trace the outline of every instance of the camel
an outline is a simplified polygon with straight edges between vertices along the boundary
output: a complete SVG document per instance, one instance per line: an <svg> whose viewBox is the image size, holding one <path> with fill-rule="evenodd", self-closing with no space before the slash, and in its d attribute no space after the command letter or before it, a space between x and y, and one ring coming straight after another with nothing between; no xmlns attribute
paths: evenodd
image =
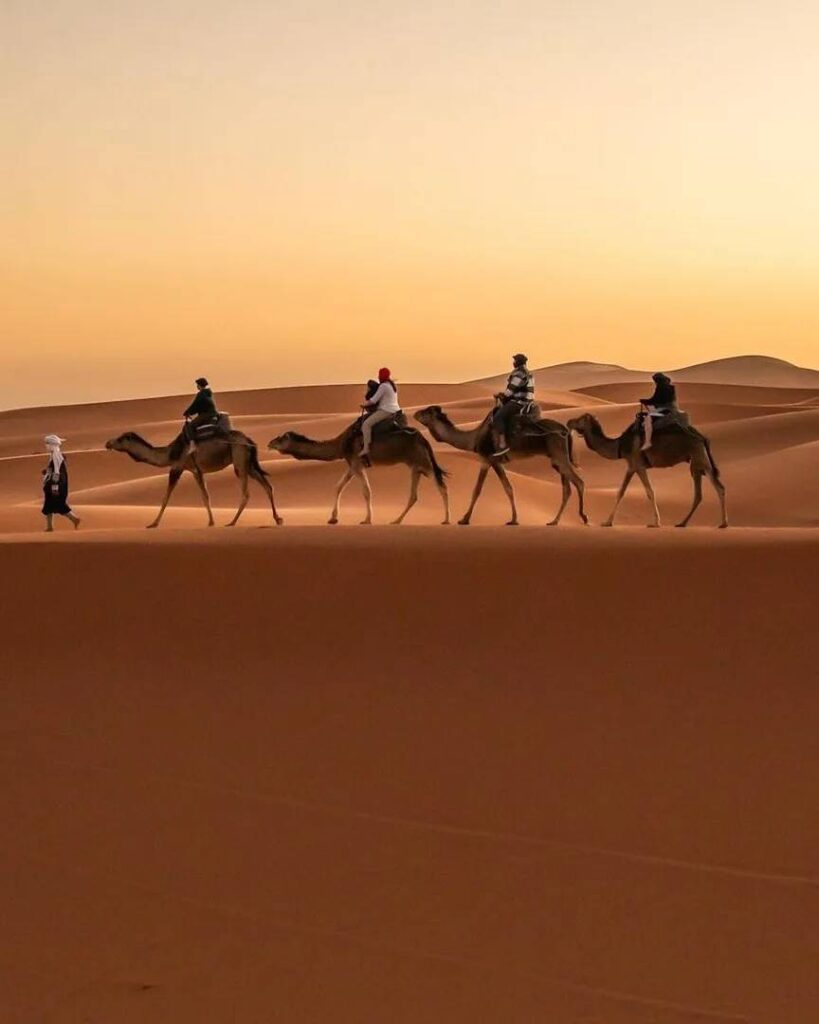
<svg viewBox="0 0 819 1024"><path fill-rule="evenodd" d="M293 431L289 431L271 440L268 447L299 460L334 461L344 460L348 465L336 488L335 499L328 523L333 526L338 523L341 498L343 491L354 477L359 478L366 503L366 515L362 522L364 526L372 523L372 493L367 474L360 456L361 446L359 420L330 440L314 440ZM400 524L417 500L419 480L423 476L433 475L444 505L444 526L450 523L449 497L445 479L446 474L436 460L430 443L415 429L385 430L375 427L369 459L373 465L406 464L410 469L411 477L409 498L406 506L392 524Z"/></svg>
<svg viewBox="0 0 819 1024"><path fill-rule="evenodd" d="M267 492L276 525L280 525L284 522L276 509L272 487L258 459L257 447L254 441L240 431L233 430L225 437L215 437L199 442L194 452L190 453L187 439L181 433L169 446L155 447L135 432L127 432L107 442L106 449L124 452L137 462L169 469L168 486L159 512L148 528L158 527L174 490L185 470L192 473L199 487L208 516L208 526L214 526L214 520L204 475L220 471L232 464L242 488L240 504L234 517L227 526L235 526L249 500L248 479L252 478Z"/></svg>
<svg viewBox="0 0 819 1024"><path fill-rule="evenodd" d="M588 413L568 421L568 427L582 436L590 449L604 458L611 460L626 459L627 470L619 489L614 507L609 517L602 525L612 527L619 505L635 473L642 483L652 508L653 522L647 525L654 527L660 527L660 517L654 492L647 472L649 468L666 468L689 462L694 488L693 503L687 515L676 525L683 528L687 525L702 500L702 476L708 476L719 498L721 510L720 528L727 528L726 491L712 455L708 439L692 428L679 424L654 429L650 448L642 450L644 431L642 423L643 413L617 438L608 438L596 417Z"/></svg>
<svg viewBox="0 0 819 1024"><path fill-rule="evenodd" d="M560 475L563 492L561 505L555 517L548 522L550 526L558 524L570 498L572 485L577 492L580 518L584 525L588 523L584 507L584 484L573 463L571 434L564 425L557 421L542 419L535 422L530 429L514 432L509 438L510 452L502 458L493 457L494 443L491 428L492 411L473 429L459 429L438 404L416 411L415 418L427 428L435 439L461 450L477 454L482 462L467 511L459 521L459 525L468 525L490 469L498 476L510 503L512 516L506 525L518 525L518 517L513 486L503 466L503 459L515 460L537 456L548 457L553 469Z"/></svg>

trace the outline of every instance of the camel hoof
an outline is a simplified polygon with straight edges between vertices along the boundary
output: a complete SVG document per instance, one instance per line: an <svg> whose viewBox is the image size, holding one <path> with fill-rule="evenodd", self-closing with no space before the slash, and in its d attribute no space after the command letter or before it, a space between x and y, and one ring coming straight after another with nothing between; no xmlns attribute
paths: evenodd
<svg viewBox="0 0 819 1024"><path fill-rule="evenodd" d="M613 526L613 522L611 521L606 521L602 523L601 522L601 527L608 528L612 528Z"/></svg>
<svg viewBox="0 0 819 1024"><path fill-rule="evenodd" d="M148 524L146 528L147 529L155 529L158 527L158 523L154 522L155 523Z"/></svg>
<svg viewBox="0 0 819 1024"><path fill-rule="evenodd" d="M552 520L547 522L545 526L552 527L557 526L559 525L559 521L558 519L554 519Z"/></svg>
<svg viewBox="0 0 819 1024"><path fill-rule="evenodd" d="M458 520L458 525L465 526L471 525L470 524L470 520L465 518L461 518L463 519Z"/></svg>
<svg viewBox="0 0 819 1024"><path fill-rule="evenodd" d="M277 517L275 520L276 525L279 526L284 525L285 520L281 517Z"/></svg>
<svg viewBox="0 0 819 1024"><path fill-rule="evenodd" d="M365 520L360 521L359 525L372 525L372 521L370 520L365 519Z"/></svg>
<svg viewBox="0 0 819 1024"><path fill-rule="evenodd" d="M585 515L580 516L582 525L587 526L589 525L589 520L587 516Z"/></svg>
<svg viewBox="0 0 819 1024"><path fill-rule="evenodd" d="M328 525L337 525L339 521L337 518L332 518L328 520Z"/></svg>
<svg viewBox="0 0 819 1024"><path fill-rule="evenodd" d="M688 525L687 524L686 522L680 522L675 524L675 528L684 528Z"/></svg>
<svg viewBox="0 0 819 1024"><path fill-rule="evenodd" d="M441 522L441 525L450 525L451 523L449 519L446 519Z"/></svg>
<svg viewBox="0 0 819 1024"><path fill-rule="evenodd" d="M729 525L727 521L723 523L719 524L719 529L727 529Z"/></svg>
<svg viewBox="0 0 819 1024"><path fill-rule="evenodd" d="M510 520L504 525L511 526L518 526L519 524L517 520Z"/></svg>
<svg viewBox="0 0 819 1024"><path fill-rule="evenodd" d="M661 524L659 523L648 523L650 524L646 524L646 528L652 529L659 528L660 528Z"/></svg>

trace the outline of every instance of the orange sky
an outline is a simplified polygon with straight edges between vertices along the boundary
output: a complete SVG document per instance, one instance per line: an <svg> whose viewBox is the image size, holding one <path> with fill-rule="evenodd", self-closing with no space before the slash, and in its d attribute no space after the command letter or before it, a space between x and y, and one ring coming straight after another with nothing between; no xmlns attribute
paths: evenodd
<svg viewBox="0 0 819 1024"><path fill-rule="evenodd" d="M5 52L0 76L3 231L0 235L0 407L184 391L203 372L221 388L362 379L386 361L400 379L462 379L504 369L510 352L524 348L536 365L580 358L664 368L724 355L760 351L809 365L819 365L819 134L817 130L819 7L799 1L497 0L359 2L240 0L5 0L0 19Z"/></svg>

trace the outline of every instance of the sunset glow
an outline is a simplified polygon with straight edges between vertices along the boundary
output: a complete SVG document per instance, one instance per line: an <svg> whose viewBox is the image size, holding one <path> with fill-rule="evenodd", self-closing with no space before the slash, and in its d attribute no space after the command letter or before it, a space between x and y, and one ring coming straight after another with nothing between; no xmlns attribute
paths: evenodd
<svg viewBox="0 0 819 1024"><path fill-rule="evenodd" d="M457 0L451 4L148 0L140 5L89 0L8 0L0 17L5 49L0 147L4 169L0 407L182 392L203 372L224 388L362 379L387 361L401 380L465 379L503 370L511 352L523 347L536 365L579 359L669 367L745 352L765 352L805 365L819 365L819 149L815 119L819 8L800 2L494 2Z"/></svg>

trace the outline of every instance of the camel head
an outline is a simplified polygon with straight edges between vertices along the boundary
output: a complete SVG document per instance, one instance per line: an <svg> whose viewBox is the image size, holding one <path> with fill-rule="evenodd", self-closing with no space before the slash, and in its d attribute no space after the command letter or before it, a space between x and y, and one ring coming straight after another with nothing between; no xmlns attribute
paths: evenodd
<svg viewBox="0 0 819 1024"><path fill-rule="evenodd" d="M268 444L268 449L274 450L284 454L288 454L292 452L297 444L307 440L304 436L292 431L288 431L270 440Z"/></svg>
<svg viewBox="0 0 819 1024"><path fill-rule="evenodd" d="M143 439L133 432L126 432L113 439L108 440L105 445L106 450L128 452L131 447L134 443L141 443Z"/></svg>
<svg viewBox="0 0 819 1024"><path fill-rule="evenodd" d="M575 418L569 419L566 425L569 430L575 432L584 437L591 428L593 423L593 417L587 413Z"/></svg>
<svg viewBox="0 0 819 1024"><path fill-rule="evenodd" d="M434 423L441 420L445 415L440 405L432 405L414 412L414 418L423 425L428 428Z"/></svg>

